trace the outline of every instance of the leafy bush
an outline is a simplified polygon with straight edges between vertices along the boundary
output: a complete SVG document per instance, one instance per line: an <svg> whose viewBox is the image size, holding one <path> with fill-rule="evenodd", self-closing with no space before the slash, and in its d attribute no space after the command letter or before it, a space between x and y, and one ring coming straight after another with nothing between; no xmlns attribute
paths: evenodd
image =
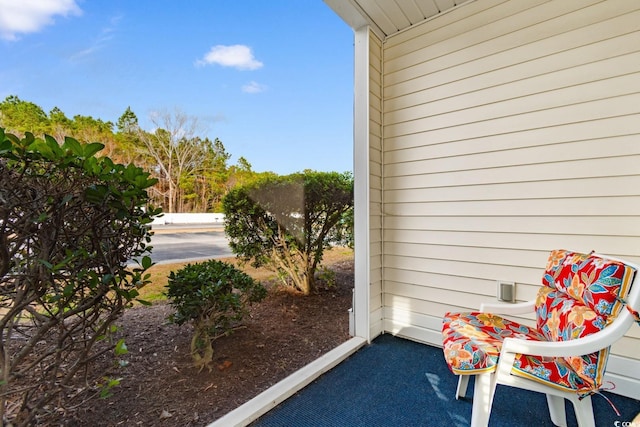
<svg viewBox="0 0 640 427"><path fill-rule="evenodd" d="M21 139L0 129L0 410L1 422L28 426L50 413L63 411L68 399L74 406L83 399L81 390L70 388L78 373L83 373L91 361L107 351L113 351L117 344L96 346L108 337L115 320L138 295L138 289L148 281L145 270L153 264L148 256L150 236L149 224L160 211L148 206L147 189L155 183L143 169L113 163L108 157L95 157L104 145L97 143L83 145L68 137L61 147L50 135L41 140L28 133ZM139 268L129 268L130 259L140 259Z"/></svg>
<svg viewBox="0 0 640 427"><path fill-rule="evenodd" d="M334 244L350 244L353 240L353 177L348 173L306 171L286 176L267 177L251 184L233 189L223 198L223 208L226 218L225 229L232 250L242 261L251 262L254 267L266 267L278 273L284 284L306 294L314 290L316 272L322 259L324 250Z"/></svg>
<svg viewBox="0 0 640 427"><path fill-rule="evenodd" d="M211 363L213 354L212 342L221 336L229 334L237 326L246 313L248 304L260 301L266 296L266 289L252 278L232 265L218 260L211 260L201 263L189 264L176 272L170 272L167 288L167 296L175 311L168 320L180 325L186 322L192 322L194 329L191 344L191 352L195 365L201 369Z"/></svg>

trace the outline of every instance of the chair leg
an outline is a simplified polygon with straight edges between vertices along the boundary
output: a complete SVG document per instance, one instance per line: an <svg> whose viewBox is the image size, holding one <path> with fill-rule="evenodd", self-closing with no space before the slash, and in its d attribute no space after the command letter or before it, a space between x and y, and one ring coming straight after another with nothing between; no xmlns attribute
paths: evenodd
<svg viewBox="0 0 640 427"><path fill-rule="evenodd" d="M464 398L466 396L466 392L470 376L471 375L459 375L459 379L457 388L456 393L456 401L460 398Z"/></svg>
<svg viewBox="0 0 640 427"><path fill-rule="evenodd" d="M547 402L551 419L554 424L559 427L567 427L565 405L564 398L554 395L546 394Z"/></svg>
<svg viewBox="0 0 640 427"><path fill-rule="evenodd" d="M496 385L495 383L496 377L494 372L489 372L476 375L475 380L473 400L472 408L471 427L486 427L489 421L493 397Z"/></svg>
<svg viewBox="0 0 640 427"><path fill-rule="evenodd" d="M577 396L571 400L572 401L574 408L578 425L580 427L595 427L595 422L592 404L591 396L586 396L580 401Z"/></svg>

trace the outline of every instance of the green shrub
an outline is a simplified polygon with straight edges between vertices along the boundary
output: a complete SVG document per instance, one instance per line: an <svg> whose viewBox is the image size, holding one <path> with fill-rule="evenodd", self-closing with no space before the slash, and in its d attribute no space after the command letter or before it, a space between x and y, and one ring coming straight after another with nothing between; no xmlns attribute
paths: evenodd
<svg viewBox="0 0 640 427"><path fill-rule="evenodd" d="M353 240L353 176L349 173L307 171L286 176L269 176L244 186L234 188L223 198L223 208L225 215L225 232L229 239L229 246L242 262L250 262L253 267L264 267L277 273L285 285L307 295L315 290L315 276L323 257L324 250L335 245L350 245Z"/></svg>
<svg viewBox="0 0 640 427"><path fill-rule="evenodd" d="M80 376L89 372L88 365L106 351L118 350L118 344L95 345L101 341L106 343L114 322L138 295L138 289L146 284L149 278L145 271L151 266L149 225L160 210L149 206L147 189L157 182L137 166L116 164L110 158L96 156L105 146L99 143L84 144L67 137L62 145L48 135L41 139L28 133L21 139L0 129L0 421L18 426L44 422L47 416L63 412L66 405L76 406L83 401L83 395L69 392ZM129 268L131 259L139 260L139 267Z"/></svg>
<svg viewBox="0 0 640 427"><path fill-rule="evenodd" d="M179 325L188 322L193 324L194 330L191 342L191 352L195 365L201 369L211 363L213 355L212 342L219 337L230 333L237 327L246 313L249 304L260 301L266 296L266 289L252 278L232 265L218 260L210 260L202 263L189 264L176 272L170 272L167 288L167 297L175 312L169 317L170 321Z"/></svg>

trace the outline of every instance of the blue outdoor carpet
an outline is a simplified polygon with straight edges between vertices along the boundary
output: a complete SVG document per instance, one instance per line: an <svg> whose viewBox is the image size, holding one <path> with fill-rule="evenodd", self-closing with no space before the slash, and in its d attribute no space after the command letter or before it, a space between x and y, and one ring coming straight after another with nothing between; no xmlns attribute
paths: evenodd
<svg viewBox="0 0 640 427"><path fill-rule="evenodd" d="M441 349L388 335L382 335L326 374L252 424L256 427L289 427L390 426L394 427L411 426L431 426L458 427L469 426L471 416L473 385L471 380L467 392L467 399L455 400L457 377L448 370ZM489 425L497 427L534 426L553 426L548 414L545 395L504 386L498 386L494 401ZM624 425L640 412L640 401L604 392L621 413L620 418L607 401L601 396L592 397L597 426L611 427ZM577 426L572 406L567 403L568 426Z"/></svg>

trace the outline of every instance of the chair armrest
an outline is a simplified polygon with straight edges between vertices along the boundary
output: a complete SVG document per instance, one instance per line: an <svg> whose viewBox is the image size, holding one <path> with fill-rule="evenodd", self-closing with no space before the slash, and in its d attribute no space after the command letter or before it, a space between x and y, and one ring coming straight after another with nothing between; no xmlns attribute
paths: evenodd
<svg viewBox="0 0 640 427"><path fill-rule="evenodd" d="M480 312L489 312L495 314L500 314L513 315L531 313L535 310L535 300L515 304L497 303L482 303L480 307Z"/></svg>
<svg viewBox="0 0 640 427"><path fill-rule="evenodd" d="M505 338L502 345L501 356L506 353L521 354L548 357L566 357L583 355L598 351L611 345L622 337L634 321L629 312L622 312L613 323L602 330L582 338L558 342L544 342L512 338Z"/></svg>

